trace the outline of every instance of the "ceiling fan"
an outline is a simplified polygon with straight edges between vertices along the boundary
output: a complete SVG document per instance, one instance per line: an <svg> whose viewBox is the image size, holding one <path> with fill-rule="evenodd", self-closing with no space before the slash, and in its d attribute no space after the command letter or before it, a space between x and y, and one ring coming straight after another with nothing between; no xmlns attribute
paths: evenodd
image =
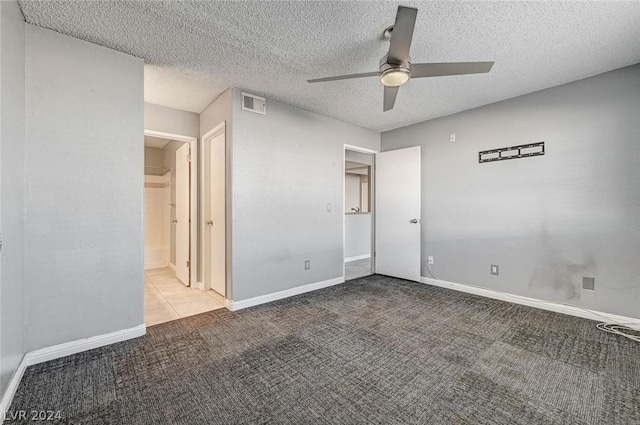
<svg viewBox="0 0 640 425"><path fill-rule="evenodd" d="M378 76L384 87L384 100L383 111L387 111L393 108L400 87L412 78L417 78L484 73L488 73L495 62L459 62L437 63L411 63L409 53L418 9L409 7L399 6L396 17L395 24L385 30L384 35L391 43L387 54L380 61L379 71L307 80L311 83L324 82L330 81Z"/></svg>

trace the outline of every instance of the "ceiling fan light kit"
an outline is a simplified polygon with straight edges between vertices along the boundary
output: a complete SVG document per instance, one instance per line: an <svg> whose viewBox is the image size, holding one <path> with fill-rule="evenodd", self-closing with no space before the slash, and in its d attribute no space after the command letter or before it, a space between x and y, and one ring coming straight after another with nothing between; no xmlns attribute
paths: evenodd
<svg viewBox="0 0 640 425"><path fill-rule="evenodd" d="M408 65L394 64L390 64L385 61L382 64L380 68L380 73L379 77L382 84L387 87L398 87L408 82L411 77L410 67Z"/></svg>
<svg viewBox="0 0 640 425"><path fill-rule="evenodd" d="M488 73L495 62L462 62L440 63L423 63L413 64L414 72L411 72L412 66L410 62L409 53L418 9L409 7L399 6L396 16L395 25L385 28L383 38L389 40L390 46L387 54L380 61L379 71L308 80L309 83L313 83L378 76L384 87L383 111L393 109L399 88L413 78L421 78L443 76Z"/></svg>

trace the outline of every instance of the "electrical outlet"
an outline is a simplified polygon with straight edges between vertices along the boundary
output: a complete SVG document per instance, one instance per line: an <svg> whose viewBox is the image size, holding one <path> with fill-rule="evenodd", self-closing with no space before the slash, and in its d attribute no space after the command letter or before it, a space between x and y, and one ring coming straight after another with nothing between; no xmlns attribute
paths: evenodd
<svg viewBox="0 0 640 425"><path fill-rule="evenodd" d="M595 290L595 279L596 278L583 276L582 281L582 288L588 290Z"/></svg>
<svg viewBox="0 0 640 425"><path fill-rule="evenodd" d="M305 270L309 270L310 268L310 260L305 260L304 264L304 268Z"/></svg>
<svg viewBox="0 0 640 425"><path fill-rule="evenodd" d="M497 265L491 265L491 275L499 275L499 266Z"/></svg>
<svg viewBox="0 0 640 425"><path fill-rule="evenodd" d="M327 211L329 214L332 210L332 205L333 204L329 203L327 205Z"/></svg>
<svg viewBox="0 0 640 425"><path fill-rule="evenodd" d="M456 140L456 135L455 133L451 133L450 136L449 142L455 142Z"/></svg>
<svg viewBox="0 0 640 425"><path fill-rule="evenodd" d="M429 265L433 265L434 263L434 257L432 256L428 256L428 263Z"/></svg>

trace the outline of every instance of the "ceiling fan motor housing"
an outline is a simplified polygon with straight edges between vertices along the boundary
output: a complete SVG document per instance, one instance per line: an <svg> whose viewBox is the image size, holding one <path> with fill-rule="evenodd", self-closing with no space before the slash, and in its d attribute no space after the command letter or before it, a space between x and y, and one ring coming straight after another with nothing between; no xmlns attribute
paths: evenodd
<svg viewBox="0 0 640 425"><path fill-rule="evenodd" d="M379 64L379 68L380 72L384 71L386 68L384 67L403 67L409 69L410 67L410 59L409 57L406 63L400 63L396 64L394 63L390 63L388 59L388 55L384 55L380 60Z"/></svg>

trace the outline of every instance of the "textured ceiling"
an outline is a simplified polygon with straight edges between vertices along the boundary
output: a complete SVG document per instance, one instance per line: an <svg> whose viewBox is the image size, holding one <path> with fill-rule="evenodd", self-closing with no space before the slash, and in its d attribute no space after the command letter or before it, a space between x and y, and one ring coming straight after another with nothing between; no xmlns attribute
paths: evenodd
<svg viewBox="0 0 640 425"><path fill-rule="evenodd" d="M298 1L294 2L124 1L42 1L20 0L27 22L143 58L145 62L145 101L199 113L228 87L234 86L259 95L378 131L388 130L561 84L640 62L640 2L572 2L550 1L524 2L428 2ZM401 88L393 111L382 113L383 88L376 78L308 84L306 79L377 70L379 60L386 52L389 44L379 38L383 29L393 23L398 4L419 7L411 54L413 62L496 61L490 74L444 77L412 80Z"/></svg>

